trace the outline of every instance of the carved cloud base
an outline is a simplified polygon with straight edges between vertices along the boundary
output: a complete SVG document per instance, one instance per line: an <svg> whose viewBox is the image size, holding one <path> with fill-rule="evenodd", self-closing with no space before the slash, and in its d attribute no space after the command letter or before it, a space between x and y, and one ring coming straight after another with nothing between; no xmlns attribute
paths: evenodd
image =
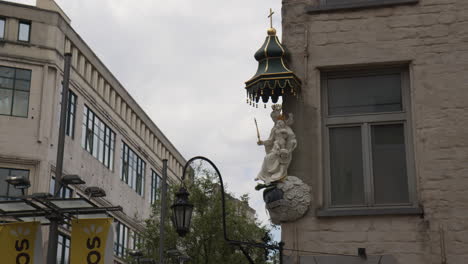
<svg viewBox="0 0 468 264"><path fill-rule="evenodd" d="M310 187L300 179L294 176L287 176L284 181L276 183L276 187L266 189L263 194L266 207L269 212L271 220L273 224L281 224L281 223L294 221L304 216L308 209L311 201Z"/></svg>

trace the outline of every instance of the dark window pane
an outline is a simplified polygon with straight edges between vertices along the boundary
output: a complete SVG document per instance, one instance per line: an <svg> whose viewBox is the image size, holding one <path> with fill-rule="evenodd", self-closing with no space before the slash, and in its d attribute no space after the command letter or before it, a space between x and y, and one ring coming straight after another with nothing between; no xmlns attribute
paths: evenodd
<svg viewBox="0 0 468 264"><path fill-rule="evenodd" d="M328 79L328 93L329 115L340 115L364 113L389 112L402 110L401 88L401 78L400 74L388 74L386 75L379 75L355 77L348 77L332 78Z"/></svg>
<svg viewBox="0 0 468 264"><path fill-rule="evenodd" d="M0 77L14 78L14 68L6 67L1 67L0 65Z"/></svg>
<svg viewBox="0 0 468 264"><path fill-rule="evenodd" d="M376 125L372 126L372 153L375 199L375 204L385 204L408 203L409 199L405 149L404 130L403 124L394 124L390 125Z"/></svg>
<svg viewBox="0 0 468 264"><path fill-rule="evenodd" d="M16 80L15 83L15 89L19 90L28 91L29 91L30 87L30 81L20 80Z"/></svg>
<svg viewBox="0 0 468 264"><path fill-rule="evenodd" d="M31 70L16 69L16 77L17 79L26 80L30 80L31 78Z"/></svg>
<svg viewBox="0 0 468 264"><path fill-rule="evenodd" d="M13 91L11 90L4 89L0 89L0 114L3 115L9 115L11 114L12 96Z"/></svg>
<svg viewBox="0 0 468 264"><path fill-rule="evenodd" d="M343 127L341 128L330 128L330 157L331 191L331 202L333 206L352 205L363 205L365 200L364 189L362 152L361 135L361 127Z"/></svg>
<svg viewBox="0 0 468 264"><path fill-rule="evenodd" d="M27 170L14 169L10 169L10 176L20 176L28 178L29 176L29 171Z"/></svg>
<svg viewBox="0 0 468 264"><path fill-rule="evenodd" d="M22 176L28 178L29 178L29 170L16 169L4 168L0 168L0 196L6 196L7 194L8 185L5 180L10 176ZM13 197L22 195L22 194L21 190L17 189L10 185L9 188L9 196Z"/></svg>
<svg viewBox="0 0 468 264"><path fill-rule="evenodd" d="M75 117L77 96L70 90L69 92L69 96L66 121L66 135L71 136L73 140L74 136L75 118Z"/></svg>
<svg viewBox="0 0 468 264"><path fill-rule="evenodd" d="M26 22L20 22L19 26L18 39L18 40L23 41L29 42L30 28L30 23Z"/></svg>
<svg viewBox="0 0 468 264"><path fill-rule="evenodd" d="M6 36L4 36L5 28L5 19L0 19L0 39L2 39Z"/></svg>
<svg viewBox="0 0 468 264"><path fill-rule="evenodd" d="M121 179L125 182L140 195L143 195L144 182L145 174L145 169L146 163L130 148L122 141L123 146L122 157L122 162Z"/></svg>
<svg viewBox="0 0 468 264"><path fill-rule="evenodd" d="M9 175L9 169L4 168L0 168L0 196L6 196L7 188L7 183L5 181L6 179Z"/></svg>
<svg viewBox="0 0 468 264"><path fill-rule="evenodd" d="M29 94L28 92L15 91L14 96L13 111L12 115L16 116L27 117L28 112L28 108Z"/></svg>
<svg viewBox="0 0 468 264"><path fill-rule="evenodd" d="M12 79L4 77L0 77L0 88L4 88L13 89L14 79Z"/></svg>

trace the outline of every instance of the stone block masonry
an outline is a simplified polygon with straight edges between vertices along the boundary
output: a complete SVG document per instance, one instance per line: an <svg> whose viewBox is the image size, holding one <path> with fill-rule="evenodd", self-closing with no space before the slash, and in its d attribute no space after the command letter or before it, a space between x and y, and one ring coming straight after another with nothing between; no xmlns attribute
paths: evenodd
<svg viewBox="0 0 468 264"><path fill-rule="evenodd" d="M312 187L313 204L306 217L289 224L282 224L282 235L287 248L318 252L357 254L357 248L365 247L368 255L393 255L398 262L404 264L468 263L468 0L420 0L417 4L326 12L307 14L305 8L319 4L319 0L283 0L283 44L290 51L289 65L304 82L301 101L285 101L285 107L295 112L296 122L294 129L300 143L290 173L299 177ZM321 218L316 216L316 210L324 206L324 159L322 148L325 143L322 133L320 71L324 68L348 69L357 66L374 67L389 64L408 66L410 78L410 99L412 146L414 161L417 201L424 209L424 216L412 215L393 215L338 217ZM314 254L286 252L296 264L301 257Z"/></svg>

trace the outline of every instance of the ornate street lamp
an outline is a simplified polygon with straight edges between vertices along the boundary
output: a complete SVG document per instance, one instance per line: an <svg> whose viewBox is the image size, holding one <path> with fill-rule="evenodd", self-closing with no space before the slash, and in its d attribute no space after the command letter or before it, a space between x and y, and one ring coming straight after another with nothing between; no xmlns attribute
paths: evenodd
<svg viewBox="0 0 468 264"><path fill-rule="evenodd" d="M184 181L187 170L192 161L199 160L203 160L209 163L214 168L219 179L219 184L221 191L222 216L223 234L225 241L234 246L238 246L244 255L251 264L255 264L247 251L244 247L247 246L261 248L268 250L278 250L280 254L280 264L283 264L282 260L283 242L281 242L277 245L273 244L250 242L240 241L229 239L227 235L226 220L225 195L223 181L221 174L215 164L207 158L202 156L197 156L188 160L183 169L182 178L181 177L182 186L175 195L175 202L171 207L173 214L172 218L177 232L180 236L184 236L189 232L190 228L191 218L193 210L193 205L188 201L189 194L184 185Z"/></svg>
<svg viewBox="0 0 468 264"><path fill-rule="evenodd" d="M189 231L190 227L192 214L194 205L189 202L188 198L189 194L185 188L181 186L181 189L176 193L175 198L175 203L171 207L173 214L173 222L175 226L177 233L182 237L186 235Z"/></svg>

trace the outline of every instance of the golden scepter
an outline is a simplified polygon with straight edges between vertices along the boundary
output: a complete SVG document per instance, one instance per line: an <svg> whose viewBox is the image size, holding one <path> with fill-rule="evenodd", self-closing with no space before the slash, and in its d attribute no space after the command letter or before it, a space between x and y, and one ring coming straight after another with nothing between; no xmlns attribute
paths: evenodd
<svg viewBox="0 0 468 264"><path fill-rule="evenodd" d="M260 139L260 135L257 122L255 117L254 120L256 128L258 141L258 142L262 141Z"/></svg>

